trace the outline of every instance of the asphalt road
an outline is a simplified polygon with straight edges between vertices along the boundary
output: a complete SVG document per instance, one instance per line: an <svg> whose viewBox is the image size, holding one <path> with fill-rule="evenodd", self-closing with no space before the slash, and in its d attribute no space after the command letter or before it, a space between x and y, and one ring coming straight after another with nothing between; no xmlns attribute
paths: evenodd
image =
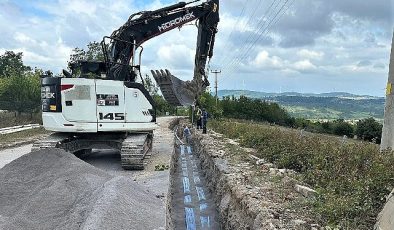
<svg viewBox="0 0 394 230"><path fill-rule="evenodd" d="M7 164L16 159L30 152L30 150L32 146L32 144L28 144L30 145L26 145L14 148L1 150L0 153L0 168L2 168Z"/></svg>

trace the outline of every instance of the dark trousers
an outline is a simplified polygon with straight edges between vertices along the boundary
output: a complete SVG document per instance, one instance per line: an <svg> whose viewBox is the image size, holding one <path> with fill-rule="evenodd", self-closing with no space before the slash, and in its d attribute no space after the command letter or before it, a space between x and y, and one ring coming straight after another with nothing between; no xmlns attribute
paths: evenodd
<svg viewBox="0 0 394 230"><path fill-rule="evenodd" d="M197 129L198 129L202 128L202 120L200 117L197 121Z"/></svg>
<svg viewBox="0 0 394 230"><path fill-rule="evenodd" d="M202 121L203 125L203 132L201 133L206 134L207 132L207 121L205 120Z"/></svg>

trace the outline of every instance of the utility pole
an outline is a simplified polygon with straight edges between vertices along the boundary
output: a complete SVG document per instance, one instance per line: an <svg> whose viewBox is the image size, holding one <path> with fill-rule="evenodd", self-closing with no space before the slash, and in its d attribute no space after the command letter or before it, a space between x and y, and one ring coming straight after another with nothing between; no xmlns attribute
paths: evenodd
<svg viewBox="0 0 394 230"><path fill-rule="evenodd" d="M382 138L380 147L381 151L384 151L389 149L394 150L394 33L393 31L393 36L389 68L388 81L386 91L386 98L384 114L384 118L382 134Z"/></svg>
<svg viewBox="0 0 394 230"><path fill-rule="evenodd" d="M221 70L214 70L216 71L212 71L210 72L215 74L215 92L216 106L218 103L218 85L217 74L221 73Z"/></svg>

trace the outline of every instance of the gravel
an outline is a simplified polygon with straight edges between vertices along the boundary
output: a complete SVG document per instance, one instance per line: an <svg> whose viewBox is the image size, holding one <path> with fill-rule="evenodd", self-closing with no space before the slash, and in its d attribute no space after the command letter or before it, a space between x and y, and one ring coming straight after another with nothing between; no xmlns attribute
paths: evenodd
<svg viewBox="0 0 394 230"><path fill-rule="evenodd" d="M165 217L161 214L165 211L156 208L162 206L162 200L157 198L155 194L146 191L143 187L127 177L112 175L86 163L66 151L55 149L51 149L29 153L6 165L0 171L0 229L115 229L164 229Z"/></svg>

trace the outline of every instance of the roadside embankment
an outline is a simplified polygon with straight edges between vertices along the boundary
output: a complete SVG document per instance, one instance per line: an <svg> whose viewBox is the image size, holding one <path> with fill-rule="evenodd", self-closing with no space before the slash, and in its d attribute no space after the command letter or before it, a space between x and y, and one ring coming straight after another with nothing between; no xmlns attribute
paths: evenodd
<svg viewBox="0 0 394 230"><path fill-rule="evenodd" d="M307 198L296 192L294 188L296 181L287 176L291 173L291 170L274 170L272 164L255 165L255 160L241 159L238 157L250 154L239 154L240 151L253 153L253 149L242 148L235 142L211 131L207 136L194 129L194 151L198 154L201 161L202 169L209 188L213 191L223 229L320 229L319 225L305 215L307 211L303 205Z"/></svg>

